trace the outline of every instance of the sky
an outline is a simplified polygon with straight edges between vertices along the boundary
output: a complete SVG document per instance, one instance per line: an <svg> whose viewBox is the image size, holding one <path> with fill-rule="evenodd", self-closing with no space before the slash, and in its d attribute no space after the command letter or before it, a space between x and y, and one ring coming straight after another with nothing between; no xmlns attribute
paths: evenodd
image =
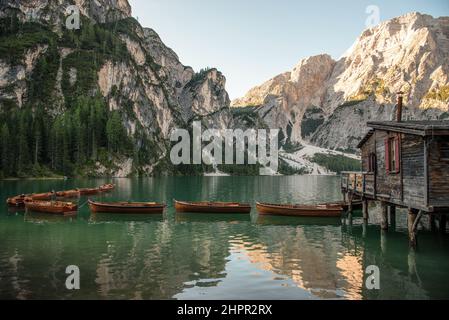
<svg viewBox="0 0 449 320"><path fill-rule="evenodd" d="M208 67L218 68L227 78L226 88L231 99L241 97L251 88L262 83L279 74L291 70L303 58L324 53L330 54L334 59L340 58L352 45L366 27L367 20L373 12L367 13L367 8L373 5L378 7L380 22L414 11L430 14L435 17L449 16L449 0L313 0L309 1L295 0L129 0L132 7L132 14L143 26L154 29L161 37L165 44L176 52L183 64L193 67L195 71Z"/></svg>

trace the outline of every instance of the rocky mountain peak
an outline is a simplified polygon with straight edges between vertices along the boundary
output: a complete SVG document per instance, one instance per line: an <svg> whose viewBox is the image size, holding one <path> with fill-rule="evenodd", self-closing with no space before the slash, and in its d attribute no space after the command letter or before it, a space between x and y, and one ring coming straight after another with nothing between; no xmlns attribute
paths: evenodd
<svg viewBox="0 0 449 320"><path fill-rule="evenodd" d="M415 117L441 114L449 109L449 17L434 18L429 15L413 12L382 23L375 27L365 30L350 49L337 62L325 54L303 59L298 64L291 72L283 73L252 89L242 98L233 101L233 107L260 106L259 114L270 127L282 129L285 136L293 142L301 142L303 121L307 116L307 108L311 108L314 118L308 123L319 122L314 120L324 116L330 121L337 118L345 122L351 113L364 114L362 124L371 117L388 117L387 113L377 109L385 105L394 108L398 91L405 92L405 103L410 110L418 109L409 113ZM327 127L326 136L321 135L319 141L315 139L320 145L335 145L335 141L327 144L328 137L333 137L333 129L340 127L349 128L350 124L344 126L340 123ZM351 148L355 145L359 135L363 135L364 131L361 126L357 133L350 133ZM339 141L340 147L348 144L348 133L343 134L339 132L337 136L347 141ZM373 108L372 112L363 113L360 108L352 112L356 105L363 105L363 108ZM341 106L348 106L344 117L334 116L335 112L341 112ZM319 127L307 125L307 136ZM361 121L353 116L351 121ZM426 113L421 110L435 109Z"/></svg>
<svg viewBox="0 0 449 320"><path fill-rule="evenodd" d="M405 102L412 107L426 108L433 107L446 109L448 105L446 99L434 99L432 93L444 90L448 83L449 65L449 16L435 19L434 17L414 12L392 19L363 32L354 44L338 62L334 72L328 84L327 103L324 107L330 112L347 101L364 100L370 95L374 95L378 103L394 103L396 92L401 91L405 92Z"/></svg>

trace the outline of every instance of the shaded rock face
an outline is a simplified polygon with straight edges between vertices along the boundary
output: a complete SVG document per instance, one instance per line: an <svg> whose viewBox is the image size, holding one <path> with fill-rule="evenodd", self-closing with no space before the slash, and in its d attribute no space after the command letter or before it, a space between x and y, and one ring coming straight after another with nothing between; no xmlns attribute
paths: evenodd
<svg viewBox="0 0 449 320"><path fill-rule="evenodd" d="M395 121L396 107L390 104L379 104L371 97L365 101L354 105L350 103L336 108L332 114L324 124L320 126L310 138L310 140L314 145L318 145L324 148L351 153L360 153L357 147L362 137L368 133L369 129L365 124L370 121ZM403 120L427 119L430 120L449 120L449 114L443 113L439 109L433 108L424 109L414 108L405 108L403 112Z"/></svg>
<svg viewBox="0 0 449 320"><path fill-rule="evenodd" d="M142 27L131 17L131 8L126 0L92 0L60 1L37 0L19 1L9 0L0 4L0 17L8 17L14 14L23 22L35 22L49 26L57 39L64 27L64 17L67 6L74 4L79 6L81 14L99 24L113 21L124 22L124 27L115 34L126 47L128 57L118 59L106 56L99 65L95 66L96 80L86 94L92 96L99 93L106 100L109 110L120 110L123 116L123 122L131 138L136 135L149 137L153 146L152 151L158 158L153 162L143 165L141 170L149 174L158 161L166 157L169 151L169 140L171 132L174 128L187 128L192 117L205 118L204 123L214 127L227 127L232 121L232 116L229 110L230 100L225 89L226 79L218 70L214 69L199 77L192 68L183 65L174 51L166 46L154 30ZM37 45L23 54L23 58L11 64L8 57L0 57L0 99L8 99L20 107L29 102L27 96L29 81L39 59L49 50L47 45ZM73 89L82 74L81 66L73 65L65 74L62 67L69 56L82 51L82 49L66 48L57 44L60 58L53 95L54 105L48 107L56 115L64 112L68 106L62 89L64 77L68 77L69 90ZM126 159L116 165L120 168L115 175L130 174L130 162Z"/></svg>
<svg viewBox="0 0 449 320"><path fill-rule="evenodd" d="M413 111L410 116L417 119L425 118L431 115L441 117L449 110L449 17L435 18L417 13L411 13L386 22L364 32L342 58L335 62L327 54L302 60L291 72L284 73L249 91L245 97L233 101L232 106L260 106L261 115L271 128L280 128L294 142L304 138L322 146L344 149L354 149L355 140L360 139L366 129L364 125L366 119L389 119L385 106L392 108L395 104L397 92L401 91L405 93L404 103ZM305 108L320 108L326 116L326 123L314 132L301 133L302 124ZM345 118L339 107L348 103ZM360 107L368 109L363 116L358 116ZM351 126L358 129L351 133L344 133L345 130L352 131ZM425 113L425 109L436 109Z"/></svg>
<svg viewBox="0 0 449 320"><path fill-rule="evenodd" d="M186 122L197 116L204 117L210 114L218 113L224 109L229 108L230 102L229 96L225 89L226 80L222 73L215 69L211 69L203 74L199 79L194 79L187 84L182 93L180 98L180 102L183 112L183 118Z"/></svg>
<svg viewBox="0 0 449 320"><path fill-rule="evenodd" d="M308 106L322 106L325 93L325 88L323 85L329 78L334 68L335 62L329 55L320 55L301 60L298 64L292 71L280 75L270 80L264 84L251 90L246 96L233 102L233 106L262 106L260 113L262 117L267 123L269 127L276 128L281 128L285 137L289 137L292 142L301 142L301 121Z"/></svg>

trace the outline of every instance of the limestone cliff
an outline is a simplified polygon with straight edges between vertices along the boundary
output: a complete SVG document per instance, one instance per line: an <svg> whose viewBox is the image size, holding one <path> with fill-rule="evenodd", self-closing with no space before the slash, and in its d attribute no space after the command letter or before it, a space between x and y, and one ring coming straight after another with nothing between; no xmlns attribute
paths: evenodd
<svg viewBox="0 0 449 320"><path fill-rule="evenodd" d="M171 130L176 127L186 128L193 116L205 117L210 125L222 127L232 120L229 110L230 102L225 87L226 79L217 69L197 73L191 68L182 64L175 52L166 46L154 30L142 27L131 15L131 8L126 0L84 0L68 1L32 0L24 1L8 0L0 3L0 17L7 30L2 34L3 46L0 52L0 112L6 112L9 107L18 108L30 107L35 109L43 105L49 115L56 117L73 108L78 98L85 96L100 96L105 100L109 111L119 111L128 136L133 140L136 155L144 149L144 163L135 164L129 154L117 159L109 172L99 161L92 173L125 176L134 172L153 174L156 166L162 166L161 171L171 170L167 158L170 146L169 138ZM79 7L82 17L81 30L71 31L65 28L66 7L74 4ZM45 94L34 91L37 78L45 80ZM16 41L18 33L23 41Z"/></svg>

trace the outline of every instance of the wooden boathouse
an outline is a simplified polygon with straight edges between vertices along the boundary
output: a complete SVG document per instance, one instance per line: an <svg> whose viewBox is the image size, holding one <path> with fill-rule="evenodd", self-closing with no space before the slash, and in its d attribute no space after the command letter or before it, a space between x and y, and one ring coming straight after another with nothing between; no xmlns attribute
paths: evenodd
<svg viewBox="0 0 449 320"><path fill-rule="evenodd" d="M397 121L368 122L367 126L371 129L358 146L361 150L362 160L362 172L346 172L342 173L341 187L346 201L351 202L355 198L361 198L363 202L363 210L364 218L368 221L368 201L380 201L382 205L381 226L383 230L388 229L388 209L394 218L396 207L409 208L409 233L412 247L417 245L416 235L418 223L423 214L429 214L433 224L437 218L441 230L445 233L446 223L446 215L449 211L449 121L401 121L402 111L402 96L398 102L398 110Z"/></svg>

